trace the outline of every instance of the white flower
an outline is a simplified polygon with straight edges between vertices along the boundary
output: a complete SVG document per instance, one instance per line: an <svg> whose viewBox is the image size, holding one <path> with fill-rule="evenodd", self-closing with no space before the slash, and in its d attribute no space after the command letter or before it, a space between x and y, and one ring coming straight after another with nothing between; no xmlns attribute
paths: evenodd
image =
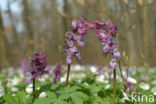
<svg viewBox="0 0 156 104"><path fill-rule="evenodd" d="M32 93L33 89L32 86L34 85L30 84L29 84L26 89L25 89L27 93Z"/></svg>
<svg viewBox="0 0 156 104"><path fill-rule="evenodd" d="M154 89L153 87L151 91L155 96L156 94L156 87Z"/></svg>
<svg viewBox="0 0 156 104"><path fill-rule="evenodd" d="M92 73L95 73L96 71L96 67L95 66L91 66L91 68L90 68Z"/></svg>
<svg viewBox="0 0 156 104"><path fill-rule="evenodd" d="M28 93L32 93L33 89L28 87L27 89L26 87L26 92Z"/></svg>
<svg viewBox="0 0 156 104"><path fill-rule="evenodd" d="M75 65L73 69L74 69L78 71L82 69L80 65Z"/></svg>
<svg viewBox="0 0 156 104"><path fill-rule="evenodd" d="M108 85L105 86L105 89L111 88L110 87L109 83Z"/></svg>
<svg viewBox="0 0 156 104"><path fill-rule="evenodd" d="M40 90L40 87L35 88L38 90Z"/></svg>
<svg viewBox="0 0 156 104"><path fill-rule="evenodd" d="M39 94L39 98L46 97L46 95L47 97L46 92L42 92Z"/></svg>
<svg viewBox="0 0 156 104"><path fill-rule="evenodd" d="M140 88L142 88L144 90L149 90L150 88L149 84L147 84L142 82L139 84Z"/></svg>
<svg viewBox="0 0 156 104"><path fill-rule="evenodd" d="M0 82L0 97L4 95L5 93L3 86L2 86Z"/></svg>
<svg viewBox="0 0 156 104"><path fill-rule="evenodd" d="M13 92L17 92L18 90L18 88L14 87L12 87L11 90Z"/></svg>
<svg viewBox="0 0 156 104"><path fill-rule="evenodd" d="M137 83L137 80L133 79L135 78L129 77L127 79L128 82L135 84Z"/></svg>
<svg viewBox="0 0 156 104"><path fill-rule="evenodd" d="M104 75L101 75L97 77L96 80L100 82L104 82Z"/></svg>
<svg viewBox="0 0 156 104"><path fill-rule="evenodd" d="M33 84L30 84L26 87L33 87Z"/></svg>
<svg viewBox="0 0 156 104"><path fill-rule="evenodd" d="M14 78L9 80L7 84L8 87L10 88L10 87L18 85L21 80L21 78L14 77Z"/></svg>
<svg viewBox="0 0 156 104"><path fill-rule="evenodd" d="M65 76L60 78L60 82L65 82L66 80L66 76L64 75Z"/></svg>

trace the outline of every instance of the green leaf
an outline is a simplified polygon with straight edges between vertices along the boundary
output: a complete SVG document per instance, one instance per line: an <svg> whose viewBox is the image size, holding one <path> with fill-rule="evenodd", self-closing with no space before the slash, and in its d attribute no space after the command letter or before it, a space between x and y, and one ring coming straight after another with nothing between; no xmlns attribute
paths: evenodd
<svg viewBox="0 0 156 104"><path fill-rule="evenodd" d="M39 98L35 100L34 104L51 104L52 103L52 99L48 97L49 98L45 97L43 98Z"/></svg>
<svg viewBox="0 0 156 104"><path fill-rule="evenodd" d="M18 104L17 99L13 96L9 95L5 95L4 98L4 99L7 103L8 104Z"/></svg>
<svg viewBox="0 0 156 104"><path fill-rule="evenodd" d="M83 100L78 96L74 94L73 93L71 97L74 104L83 104Z"/></svg>
<svg viewBox="0 0 156 104"><path fill-rule="evenodd" d="M19 92L17 94L18 103L21 104L27 104L26 101L26 93L23 91Z"/></svg>
<svg viewBox="0 0 156 104"><path fill-rule="evenodd" d="M88 100L88 96L85 94L81 92L77 92L79 91L75 92L70 95L73 103L76 104L83 104L84 101Z"/></svg>

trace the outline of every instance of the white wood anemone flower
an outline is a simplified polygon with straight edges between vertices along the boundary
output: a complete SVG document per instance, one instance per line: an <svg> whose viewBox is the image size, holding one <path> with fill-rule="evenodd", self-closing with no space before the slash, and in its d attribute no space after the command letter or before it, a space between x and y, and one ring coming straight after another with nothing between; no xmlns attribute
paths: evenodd
<svg viewBox="0 0 156 104"><path fill-rule="evenodd" d="M156 87L155 87L151 89L151 91L155 96L156 94Z"/></svg>
<svg viewBox="0 0 156 104"><path fill-rule="evenodd" d="M135 84L137 83L137 80L131 77L128 77L127 80L129 82Z"/></svg>
<svg viewBox="0 0 156 104"><path fill-rule="evenodd" d="M39 98L46 97L47 96L46 92L42 92L39 94Z"/></svg>
<svg viewBox="0 0 156 104"><path fill-rule="evenodd" d="M146 83L142 82L139 84L139 87L144 90L149 90L150 89L150 85Z"/></svg>

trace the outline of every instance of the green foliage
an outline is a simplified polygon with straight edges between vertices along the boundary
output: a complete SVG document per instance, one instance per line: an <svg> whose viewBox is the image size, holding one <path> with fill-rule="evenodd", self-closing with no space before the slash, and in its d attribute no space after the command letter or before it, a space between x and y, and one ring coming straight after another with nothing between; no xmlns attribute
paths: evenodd
<svg viewBox="0 0 156 104"><path fill-rule="evenodd" d="M111 104L112 102L113 93L113 89L112 87L105 89L106 85L108 85L108 83L103 83L96 81L97 74L92 74L88 72L87 72L85 77L80 80L76 79L73 79L69 81L69 84L66 88L63 82L58 82L55 84L51 82L50 78L45 79L45 81L43 82L36 81L36 90L35 95L36 93L36 98L33 103L32 98L32 93L28 94L25 90L28 86L27 84L24 84L23 79L18 85L14 86L18 88L18 91L16 92L12 92L10 88L8 88L5 81L7 81L3 78L0 79L4 79L1 81L3 86L5 86L5 91L8 92L8 93L1 97L0 98L0 104ZM120 102L123 97L124 96L122 90L123 90L122 81L121 83L118 79L117 82L117 96L116 103L118 104L137 104L126 100L124 103ZM147 91L140 88L139 85L140 76L142 75L140 71L137 70L135 74L131 76L136 79L137 79L138 83L135 86L134 90L138 90L141 96L142 95L151 95L151 91ZM43 97L39 97L39 96L41 92L45 92L47 96ZM131 98L131 96L128 92L127 94L128 98ZM151 73L150 75L154 76L156 75L155 73ZM13 75L15 76L11 76L11 78L12 78L19 75ZM150 80L155 80L152 76ZM151 88L155 86L151 84ZM147 104L145 103L140 103L143 104ZM110 82L109 84L112 85ZM153 104L155 103L150 103ZM39 90L38 88L39 86Z"/></svg>

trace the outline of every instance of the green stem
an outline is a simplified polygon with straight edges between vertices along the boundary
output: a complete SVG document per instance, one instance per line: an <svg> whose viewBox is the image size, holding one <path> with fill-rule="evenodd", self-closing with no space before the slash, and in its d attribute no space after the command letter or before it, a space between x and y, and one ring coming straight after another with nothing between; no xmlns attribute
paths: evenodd
<svg viewBox="0 0 156 104"><path fill-rule="evenodd" d="M34 101L36 96L35 93L35 77L33 80L33 103Z"/></svg>
<svg viewBox="0 0 156 104"><path fill-rule="evenodd" d="M121 62L120 61L118 62L119 66L120 74L122 79L124 90L126 89L125 85L124 84L124 79L122 71L123 72L121 65Z"/></svg>
<svg viewBox="0 0 156 104"><path fill-rule="evenodd" d="M114 77L113 84L113 104L116 104L116 69L114 69L113 72Z"/></svg>
<svg viewBox="0 0 156 104"><path fill-rule="evenodd" d="M68 67L66 80L65 86L68 86L69 77L70 69L70 64L68 64Z"/></svg>

